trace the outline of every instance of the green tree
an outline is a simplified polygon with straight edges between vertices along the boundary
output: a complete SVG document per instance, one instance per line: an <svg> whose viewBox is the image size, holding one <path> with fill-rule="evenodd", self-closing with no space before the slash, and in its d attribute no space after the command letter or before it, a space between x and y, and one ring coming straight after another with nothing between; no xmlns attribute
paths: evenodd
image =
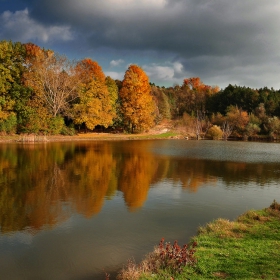
<svg viewBox="0 0 280 280"><path fill-rule="evenodd" d="M131 65L126 72L124 78L122 87L120 91L121 105L121 110L123 114L125 128L130 132L139 132L147 130L152 127L154 123L154 119L155 105L151 94L151 90L148 78L146 74L139 66L135 65Z"/></svg>
<svg viewBox="0 0 280 280"><path fill-rule="evenodd" d="M115 126L117 126L121 124L122 120L120 109L119 90L116 81L109 76L107 76L105 80L106 85L109 93L110 103L112 107L113 115L114 113L115 117L113 121Z"/></svg>
<svg viewBox="0 0 280 280"><path fill-rule="evenodd" d="M1 74L0 79L0 130L7 132L14 132L18 129L17 125L21 123L26 110L26 103L30 95L30 90L24 86L23 81L23 74L26 69L25 66L25 48L20 42L13 43L10 41L0 41L0 70Z"/></svg>
<svg viewBox="0 0 280 280"><path fill-rule="evenodd" d="M254 110L260 102L260 96L258 91L248 87L234 86L230 84L225 89L220 91L215 94L211 95L207 100L206 109L212 113L219 112L225 115L229 106L236 106L249 113L253 112Z"/></svg>

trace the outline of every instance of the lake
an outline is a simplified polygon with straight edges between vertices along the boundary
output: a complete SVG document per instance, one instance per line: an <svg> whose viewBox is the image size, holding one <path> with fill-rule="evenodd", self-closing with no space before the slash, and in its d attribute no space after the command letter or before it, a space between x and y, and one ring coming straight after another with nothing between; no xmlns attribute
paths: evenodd
<svg viewBox="0 0 280 280"><path fill-rule="evenodd" d="M105 279L105 272L109 273L112 280L118 272L132 257L138 262L157 245L162 237L171 242L177 239L180 246L186 243L196 234L198 227L220 217L233 220L249 209L261 209L269 206L275 200L280 201L280 143L268 143L219 141L152 140L133 141L101 141L66 143L0 144L0 263L1 279L10 280L40 279L75 280Z"/></svg>

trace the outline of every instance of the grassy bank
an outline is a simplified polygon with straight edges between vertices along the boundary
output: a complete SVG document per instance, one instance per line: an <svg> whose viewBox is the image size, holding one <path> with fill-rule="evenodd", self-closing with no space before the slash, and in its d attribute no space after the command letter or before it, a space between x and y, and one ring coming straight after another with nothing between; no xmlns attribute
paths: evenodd
<svg viewBox="0 0 280 280"><path fill-rule="evenodd" d="M270 207L265 209L256 211L252 210L240 216L237 220L232 222L227 220L221 219L214 221L199 229L199 234L191 240L197 244L196 248L189 247L187 257L184 253L184 266L180 266L180 261L177 261L178 257L182 258L182 253L183 247L175 248L175 253L167 260L161 248L162 245L157 246L153 252L147 256L145 260L139 265L129 263L128 267L119 274L118 279L139 279L143 280L156 279L183 279L200 280L207 279L280 279L280 204L274 201Z"/></svg>

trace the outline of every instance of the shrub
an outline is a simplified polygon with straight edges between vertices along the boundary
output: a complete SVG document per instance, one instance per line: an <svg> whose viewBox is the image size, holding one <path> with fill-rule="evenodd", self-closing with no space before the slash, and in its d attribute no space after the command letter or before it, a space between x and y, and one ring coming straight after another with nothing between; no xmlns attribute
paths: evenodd
<svg viewBox="0 0 280 280"><path fill-rule="evenodd" d="M16 132L17 120L16 115L13 113L11 113L6 119L2 120L0 120L0 132L9 133L14 133Z"/></svg>
<svg viewBox="0 0 280 280"><path fill-rule="evenodd" d="M54 117L50 119L49 124L49 133L52 134L57 135L55 134L60 134L65 124L64 123L64 119L61 117Z"/></svg>
<svg viewBox="0 0 280 280"><path fill-rule="evenodd" d="M206 136L214 140L216 140L222 137L223 133L223 132L219 126L215 125L211 127L208 131Z"/></svg>
<svg viewBox="0 0 280 280"><path fill-rule="evenodd" d="M169 242L164 244L164 238L162 238L158 246L155 247L153 252L147 255L145 259L138 265L133 261L129 260L126 268L123 269L118 276L117 279L122 280L135 280L140 278L142 274L147 274L157 273L161 270L166 269L175 275L181 273L183 269L186 265L192 266L196 264L196 259L194 255L195 251L195 247L197 246L196 241L189 246L184 244L182 248L178 244L176 240L172 246Z"/></svg>

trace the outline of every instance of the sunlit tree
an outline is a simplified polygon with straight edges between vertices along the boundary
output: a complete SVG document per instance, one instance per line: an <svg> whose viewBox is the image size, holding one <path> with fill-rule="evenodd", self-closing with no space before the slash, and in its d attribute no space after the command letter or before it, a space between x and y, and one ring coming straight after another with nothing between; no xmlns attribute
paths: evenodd
<svg viewBox="0 0 280 280"><path fill-rule="evenodd" d="M27 85L33 89L36 96L44 105L48 110L52 117L56 117L65 110L70 102L77 98L77 87L78 79L75 70L74 63L69 60L65 57L54 53L54 52L42 49L32 44L26 44L27 54L27 60L28 70L25 76L25 81Z"/></svg>
<svg viewBox="0 0 280 280"><path fill-rule="evenodd" d="M102 126L107 127L113 124L113 121L116 116L116 112L113 103L116 102L116 97L114 93L110 93L106 84L106 79L101 67L95 62L89 59L84 59L77 64L76 70L80 79L79 90L79 98L77 104L74 105L74 124L85 124L88 129L92 130L98 125Z"/></svg>
<svg viewBox="0 0 280 280"><path fill-rule="evenodd" d="M127 130L131 132L139 132L147 130L154 125L154 119L155 105L151 94L151 90L148 78L146 74L139 66L135 65L131 65L126 72L120 93L121 103L121 110L123 114L124 124Z"/></svg>

